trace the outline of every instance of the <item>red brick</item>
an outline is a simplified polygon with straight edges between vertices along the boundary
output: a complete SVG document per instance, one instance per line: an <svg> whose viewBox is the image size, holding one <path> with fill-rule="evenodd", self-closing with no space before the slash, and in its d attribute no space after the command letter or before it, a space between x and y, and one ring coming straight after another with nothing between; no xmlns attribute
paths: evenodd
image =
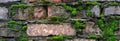
<svg viewBox="0 0 120 41"><path fill-rule="evenodd" d="M88 22L85 29L85 32L89 34L100 35L101 33L101 31L99 27L98 26L97 24L96 26L94 22Z"/></svg>
<svg viewBox="0 0 120 41"><path fill-rule="evenodd" d="M46 17L46 13L45 9L42 8L44 7L35 7L34 10L34 15L35 19L40 19Z"/></svg>
<svg viewBox="0 0 120 41"><path fill-rule="evenodd" d="M63 15L67 17L68 15L64 8L63 8L59 6L49 6L48 9L48 17L55 16Z"/></svg>
<svg viewBox="0 0 120 41"><path fill-rule="evenodd" d="M42 36L55 35L75 35L75 29L71 28L71 25L67 23L63 23L65 24L28 24L27 33L29 36Z"/></svg>
<svg viewBox="0 0 120 41"><path fill-rule="evenodd" d="M18 13L13 16L13 19L20 20L26 20L28 16L29 15L25 13L25 14L22 13L22 9L19 8L18 11ZM26 8L25 10L27 11Z"/></svg>

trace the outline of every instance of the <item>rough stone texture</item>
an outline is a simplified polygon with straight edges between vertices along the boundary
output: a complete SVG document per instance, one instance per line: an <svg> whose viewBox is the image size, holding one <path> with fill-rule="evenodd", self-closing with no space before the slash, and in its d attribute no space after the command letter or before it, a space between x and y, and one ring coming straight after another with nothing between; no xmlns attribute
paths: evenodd
<svg viewBox="0 0 120 41"><path fill-rule="evenodd" d="M75 35L75 29L71 28L71 25L67 23L63 23L65 24L28 24L27 33L29 36L42 36L55 35Z"/></svg>
<svg viewBox="0 0 120 41"><path fill-rule="evenodd" d="M120 15L120 11L119 13L120 9L120 7L118 6L110 6L106 8L105 9L104 13L107 17L107 15Z"/></svg>
<svg viewBox="0 0 120 41"><path fill-rule="evenodd" d="M96 24L93 22L88 22L85 29L85 32L90 35L92 34L93 35L100 35L101 31L99 27L94 25Z"/></svg>
<svg viewBox="0 0 120 41"><path fill-rule="evenodd" d="M48 17L55 16L63 15L67 17L68 15L66 11L64 11L66 10L59 6L49 6L48 9Z"/></svg>
<svg viewBox="0 0 120 41"><path fill-rule="evenodd" d="M13 16L13 19L20 20L26 20L28 16L28 14L24 13L26 14L22 13L22 9L19 8L18 11L18 13ZM28 10L25 9L26 13Z"/></svg>
<svg viewBox="0 0 120 41"><path fill-rule="evenodd" d="M10 2L21 1L19 0L0 0L0 3L5 3Z"/></svg>
<svg viewBox="0 0 120 41"><path fill-rule="evenodd" d="M0 19L4 19L2 20L7 19L8 15L7 16L8 12L8 9L4 7L0 7Z"/></svg>
<svg viewBox="0 0 120 41"><path fill-rule="evenodd" d="M94 16L100 17L100 7L96 5L96 6L93 7L91 11L93 15L94 14L96 15Z"/></svg>
<svg viewBox="0 0 120 41"><path fill-rule="evenodd" d="M22 9L21 9L20 8L18 9L18 13L14 15L13 18L17 20L34 20L35 19L36 20L45 18L47 14L46 13L45 9L43 7L34 7L34 11L33 14L30 14L29 12L32 12L30 11L30 8L26 8L26 9L24 9L24 11L22 11ZM24 13L23 13L24 12Z"/></svg>
<svg viewBox="0 0 120 41"><path fill-rule="evenodd" d="M37 19L45 18L46 16L46 12L44 8L42 7L35 7L34 10L34 18Z"/></svg>

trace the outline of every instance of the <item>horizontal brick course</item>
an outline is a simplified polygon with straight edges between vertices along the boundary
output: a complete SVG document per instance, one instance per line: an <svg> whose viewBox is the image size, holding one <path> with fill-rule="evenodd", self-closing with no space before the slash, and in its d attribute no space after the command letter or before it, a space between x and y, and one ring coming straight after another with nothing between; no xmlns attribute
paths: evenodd
<svg viewBox="0 0 120 41"><path fill-rule="evenodd" d="M66 24L28 24L27 34L30 36L42 36L55 35L75 35L76 31L75 33L75 29L71 28L71 26L72 25L68 24L64 23Z"/></svg>

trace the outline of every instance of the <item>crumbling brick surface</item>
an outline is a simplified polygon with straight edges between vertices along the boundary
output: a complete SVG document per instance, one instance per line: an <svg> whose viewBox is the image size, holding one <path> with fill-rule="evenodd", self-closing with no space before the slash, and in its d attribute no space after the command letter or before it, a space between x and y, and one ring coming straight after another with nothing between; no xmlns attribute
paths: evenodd
<svg viewBox="0 0 120 41"><path fill-rule="evenodd" d="M70 24L65 23L63 24L56 24L58 25L50 24L28 24L27 34L30 36L43 36L56 35L75 35L75 29L72 28Z"/></svg>

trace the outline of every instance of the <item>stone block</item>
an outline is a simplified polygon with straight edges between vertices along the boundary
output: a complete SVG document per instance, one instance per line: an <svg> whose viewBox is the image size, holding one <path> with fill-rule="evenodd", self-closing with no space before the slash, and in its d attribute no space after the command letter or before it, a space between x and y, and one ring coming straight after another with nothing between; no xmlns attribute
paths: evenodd
<svg viewBox="0 0 120 41"><path fill-rule="evenodd" d="M29 36L43 36L56 35L75 35L76 34L75 29L71 28L71 25L69 23L66 23L62 24L28 24L27 33Z"/></svg>
<svg viewBox="0 0 120 41"><path fill-rule="evenodd" d="M29 7L23 10L19 8L18 11L18 13L13 16L13 19L18 20L37 20L44 19L45 18L47 14L46 15L46 10L42 7L35 7L29 8ZM31 10L32 9L34 10Z"/></svg>
<svg viewBox="0 0 120 41"><path fill-rule="evenodd" d="M86 25L85 30L86 34L91 35L101 35L101 30L98 26L97 24L96 26L94 22L88 22Z"/></svg>
<svg viewBox="0 0 120 41"><path fill-rule="evenodd" d="M66 10L60 6L49 6L48 9L48 17L54 16L58 16L63 15L67 17L70 15L66 12Z"/></svg>
<svg viewBox="0 0 120 41"><path fill-rule="evenodd" d="M19 0L0 0L0 3L5 3L10 2L21 1Z"/></svg>
<svg viewBox="0 0 120 41"><path fill-rule="evenodd" d="M100 7L96 5L97 6L93 6L92 10L91 8L91 13L95 15L96 17L100 17Z"/></svg>
<svg viewBox="0 0 120 41"><path fill-rule="evenodd" d="M110 6L104 9L104 14L105 16L110 15L120 15L120 11L119 13L120 9L120 7L118 6Z"/></svg>
<svg viewBox="0 0 120 41"><path fill-rule="evenodd" d="M0 19L7 20L8 16L8 9L5 7L0 7Z"/></svg>

